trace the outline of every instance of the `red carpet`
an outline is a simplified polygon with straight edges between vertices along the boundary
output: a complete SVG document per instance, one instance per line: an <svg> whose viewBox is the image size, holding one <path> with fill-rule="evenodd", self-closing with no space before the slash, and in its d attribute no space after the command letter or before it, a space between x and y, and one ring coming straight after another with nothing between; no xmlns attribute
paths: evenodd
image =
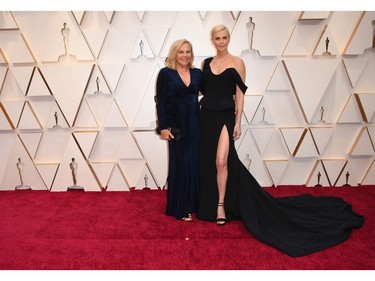
<svg viewBox="0 0 375 281"><path fill-rule="evenodd" d="M365 223L362 228L354 230L349 240L339 245L305 257L292 258L256 240L245 229L241 221L230 222L225 227L218 227L213 223L196 220L192 223L186 223L164 215L166 191L149 190L125 192L63 192L59 193L46 191L0 191L1 216L0 223L0 269L19 270L56 270L63 269L114 270L126 270L149 269L155 270L172 269L202 269L206 270L229 269L255 270L284 269L303 270L307 269L332 270L362 270L375 269L375 215L374 211L375 193L375 186L311 188L303 187L289 187L265 188L275 196L284 196L305 193L316 195L332 195L341 197L352 204L354 210L365 217Z"/></svg>

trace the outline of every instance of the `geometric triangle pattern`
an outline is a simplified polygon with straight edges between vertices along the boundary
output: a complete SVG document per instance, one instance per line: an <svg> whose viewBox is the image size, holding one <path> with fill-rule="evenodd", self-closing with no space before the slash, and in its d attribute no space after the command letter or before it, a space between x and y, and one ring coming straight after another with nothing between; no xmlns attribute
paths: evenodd
<svg viewBox="0 0 375 281"><path fill-rule="evenodd" d="M375 47L373 41L375 11L117 11L2 11L0 18L0 163L0 190L14 190L20 183L20 175L16 165L20 158L23 164L22 178L31 189L65 191L75 183L86 191L130 191L136 189L164 189L168 173L168 143L155 134L156 118L154 97L158 73L164 66L170 45L177 39L185 38L192 42L195 58L194 64L198 69L204 59L215 55L209 37L211 28L219 22L227 26L231 34L229 52L242 58L246 67L245 85L249 86L245 96L242 120L243 135L235 144L240 159L262 186L303 185L343 186L375 183ZM72 158L79 167L73 171Z"/></svg>

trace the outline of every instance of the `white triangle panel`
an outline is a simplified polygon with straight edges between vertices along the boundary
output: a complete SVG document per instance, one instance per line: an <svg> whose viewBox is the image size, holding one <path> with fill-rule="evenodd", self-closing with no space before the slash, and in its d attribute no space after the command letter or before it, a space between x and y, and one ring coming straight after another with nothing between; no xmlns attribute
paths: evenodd
<svg viewBox="0 0 375 281"><path fill-rule="evenodd" d="M276 67L274 72L271 77L271 78L266 88L266 90L271 91L286 91L290 90L290 84L286 73L283 64L279 62Z"/></svg>
<svg viewBox="0 0 375 281"><path fill-rule="evenodd" d="M146 161L143 159L120 159L119 164L122 172L125 176L130 188L135 188L138 183L139 179L141 176L145 166L146 166Z"/></svg>
<svg viewBox="0 0 375 281"><path fill-rule="evenodd" d="M310 176L306 184L306 186L311 187L315 187L313 186L322 187L329 187L330 185L327 175L321 161L318 161L314 168L311 172ZM321 186L317 186L318 185L319 185Z"/></svg>
<svg viewBox="0 0 375 281"><path fill-rule="evenodd" d="M358 27L354 29L350 43L345 53L348 54L361 54L368 48L372 46L372 39L371 34L373 34L373 28L372 21L374 20L375 16L375 11L365 11L364 14L363 18L360 19Z"/></svg>
<svg viewBox="0 0 375 281"><path fill-rule="evenodd" d="M366 127L362 128L359 134L356 139L355 143L354 143L352 148L350 151L350 155L354 156L375 155L375 150L368 131Z"/></svg>
<svg viewBox="0 0 375 281"><path fill-rule="evenodd" d="M370 138L372 142L372 144L375 148L375 126L368 126L367 128Z"/></svg>
<svg viewBox="0 0 375 281"><path fill-rule="evenodd" d="M327 174L330 185L331 186L335 186L340 176L348 161L345 159L321 159L321 162Z"/></svg>
<svg viewBox="0 0 375 281"><path fill-rule="evenodd" d="M305 185L310 175L311 171L316 163L316 159L312 158L289 158L288 161L288 165L283 177L280 181L279 184L283 186L298 185L298 186Z"/></svg>
<svg viewBox="0 0 375 281"><path fill-rule="evenodd" d="M133 124L145 93L149 87L150 83L156 83L152 79L155 75L155 70L154 63L146 60L137 61L131 60L125 68L117 89L115 95L115 97L119 107L124 114L126 120L128 124ZM138 74L142 72L144 74L141 76Z"/></svg>
<svg viewBox="0 0 375 281"><path fill-rule="evenodd" d="M241 143L237 150L238 156L244 165L255 178L262 187L272 186L273 183L269 173L268 172L261 156L257 148L257 145L248 129L244 135Z"/></svg>
<svg viewBox="0 0 375 281"><path fill-rule="evenodd" d="M274 57L262 57L256 52L250 52L240 55L244 61L246 69L246 74L245 83L248 87L246 94L256 94L263 93L269 83L271 77L279 61Z"/></svg>
<svg viewBox="0 0 375 281"><path fill-rule="evenodd" d="M322 24L306 25L308 24L297 24L291 36L283 53L284 56L307 56L312 54L315 47L316 43L320 37L322 32ZM305 35L308 34L308 36Z"/></svg>
<svg viewBox="0 0 375 281"><path fill-rule="evenodd" d="M73 134L77 141L79 146L81 149L86 159L87 158L88 158L91 152L98 133L96 132L75 132Z"/></svg>
<svg viewBox="0 0 375 281"><path fill-rule="evenodd" d="M118 164L116 164L113 170L108 182L106 191L129 191L130 189L120 169Z"/></svg>
<svg viewBox="0 0 375 281"><path fill-rule="evenodd" d="M147 189L157 190L158 188L158 187L153 178L149 170L146 165L145 165L140 177L135 187L135 189L141 190L146 188Z"/></svg>
<svg viewBox="0 0 375 281"><path fill-rule="evenodd" d="M253 135L257 146L261 154L263 154L268 144L275 129L273 128L250 128L250 130L252 134Z"/></svg>
<svg viewBox="0 0 375 281"><path fill-rule="evenodd" d="M156 67L153 75L148 86L146 91L144 95L133 124L133 128L140 128L138 129L145 128L154 129L156 126L156 118L155 103L154 98L156 91L156 87L155 82L160 68Z"/></svg>
<svg viewBox="0 0 375 281"><path fill-rule="evenodd" d="M38 145L41 139L42 133L36 132L32 133L20 133L18 134L23 144L31 157L34 157L36 153Z"/></svg>
<svg viewBox="0 0 375 281"><path fill-rule="evenodd" d="M17 127L20 129L39 129L41 128L41 124L39 123L30 106L29 102L25 102L25 103L20 119L19 123Z"/></svg>
<svg viewBox="0 0 375 281"><path fill-rule="evenodd" d="M25 102L23 101L3 101L2 104L6 112L6 113L9 117L13 127L16 128L18 124L20 117L20 116L25 105Z"/></svg>
<svg viewBox="0 0 375 281"><path fill-rule="evenodd" d="M116 89L125 66L125 64L108 64L101 62L99 66L103 73L103 75L105 79L108 83L108 87L110 88L110 93L114 93Z"/></svg>
<svg viewBox="0 0 375 281"><path fill-rule="evenodd" d="M15 126L9 122L9 121L6 116L4 112L2 103L0 103L0 130L10 130L14 129Z"/></svg>
<svg viewBox="0 0 375 281"><path fill-rule="evenodd" d="M311 135L310 131L305 131L306 133L302 139L300 140L302 141L297 151L295 151L295 157L316 157L318 156L318 152L316 148L315 144Z"/></svg>
<svg viewBox="0 0 375 281"><path fill-rule="evenodd" d="M1 183L1 187L8 190L13 190L19 185L23 184L28 186L34 190L46 190L47 188L44 183L40 175L36 169L32 160L29 156L25 148L19 139L17 138L16 142L15 142L11 153L7 163L7 167L3 179ZM20 171L17 167L17 164L19 157L24 166Z"/></svg>
<svg viewBox="0 0 375 281"><path fill-rule="evenodd" d="M77 21L77 22L81 23L83 17L85 13L85 11L72 11L72 13Z"/></svg>
<svg viewBox="0 0 375 281"><path fill-rule="evenodd" d="M161 188L163 187L166 181L168 174L168 149L166 140L161 140L159 136L153 131L145 131L143 132L134 132L138 144L144 156L153 175L154 175L157 186Z"/></svg>
<svg viewBox="0 0 375 281"><path fill-rule="evenodd" d="M315 144L317 148L319 155L323 155L321 154L324 153L326 147L332 136L333 132L333 128L331 127L310 127L309 129L312 136Z"/></svg>
<svg viewBox="0 0 375 281"><path fill-rule="evenodd" d="M249 123L252 123L254 117L261 102L263 98L263 96L261 95L245 95L244 98L244 104L243 113L245 114L246 118Z"/></svg>
<svg viewBox="0 0 375 281"><path fill-rule="evenodd" d="M44 132L40 142L36 153L34 162L37 164L54 163L60 163L61 159L63 155L69 140L71 132L67 130L61 129L50 129Z"/></svg>
<svg viewBox="0 0 375 281"><path fill-rule="evenodd" d="M294 86L296 91L296 96L300 103L302 108L301 109L304 113L307 119L306 121L310 122L328 86L340 62L338 59L327 60L321 59L319 60L290 60L284 61L291 78L291 82ZM315 82L319 80L319 83Z"/></svg>
<svg viewBox="0 0 375 281"><path fill-rule="evenodd" d="M88 79L93 66L92 64L88 63L86 64L80 64L64 66L58 65L45 65L41 67L41 69L49 84L51 90L54 96L69 124L73 124L74 119L76 116Z"/></svg>
<svg viewBox="0 0 375 281"><path fill-rule="evenodd" d="M59 164L55 163L56 164L36 164L36 167L44 182L49 190L51 190L52 184L56 174Z"/></svg>
<svg viewBox="0 0 375 281"><path fill-rule="evenodd" d="M375 76L375 47L368 50L367 50L363 56L368 60L368 62L359 79L355 88L355 92L358 93L374 93L375 85L375 79L372 78Z"/></svg>
<svg viewBox="0 0 375 281"><path fill-rule="evenodd" d="M68 187L72 186L74 184L73 179L72 171L70 167L71 162L73 157L78 166L77 171L77 185L83 187L85 191L101 191L101 190L94 176L92 171L84 158L72 136L69 139L69 140L61 160L51 191L67 191Z"/></svg>
<svg viewBox="0 0 375 281"><path fill-rule="evenodd" d="M0 154L2 158L2 161L0 161L0 183L7 174L6 173L7 170L9 165L8 162L12 160L15 164L17 162L17 158L15 159L9 157L12 155L13 147L14 147L17 140L17 135L14 133L7 133L3 131L3 132L0 131L1 144L0 149ZM4 189L2 184L0 184L0 191ZM9 188L14 190L15 186L12 186Z"/></svg>
<svg viewBox="0 0 375 281"><path fill-rule="evenodd" d="M111 107L104 123L104 127L109 128L127 128L128 126L121 111L120 110L116 101L111 104Z"/></svg>
<svg viewBox="0 0 375 281"><path fill-rule="evenodd" d="M29 84L33 71L35 68L31 66L19 66L15 67L12 67L10 68L14 77L23 93L27 93L27 89L29 85Z"/></svg>
<svg viewBox="0 0 375 281"><path fill-rule="evenodd" d="M138 17L140 21L142 21L146 12L147 11L138 11L136 12Z"/></svg>
<svg viewBox="0 0 375 281"><path fill-rule="evenodd" d="M110 94L111 92L103 75L100 69L100 68L95 65L91 74L86 90L86 95L96 94L100 93L105 94Z"/></svg>
<svg viewBox="0 0 375 281"><path fill-rule="evenodd" d="M194 11L179 11L167 39L164 45L164 47L160 55L163 57L167 56L170 47L175 40L182 38L188 38L189 41L191 41L194 47L194 52L195 56L207 56L212 53L212 48L208 39L208 35L205 29L202 21L199 14ZM189 25L185 25L188 21Z"/></svg>
<svg viewBox="0 0 375 281"><path fill-rule="evenodd" d="M102 127L113 103L113 96L110 94L95 94L93 95L87 95L86 98L87 103L89 106L94 116L97 123L98 123L99 127Z"/></svg>
<svg viewBox="0 0 375 281"><path fill-rule="evenodd" d="M357 56L353 57L347 56L349 57L343 57L342 59L350 81L353 88L356 86L359 79L361 75L366 67L368 60L365 56Z"/></svg>
<svg viewBox="0 0 375 281"><path fill-rule="evenodd" d="M258 125L272 125L275 123L273 118L272 113L266 100L266 98L263 98L258 107L253 119L252 120L251 124Z"/></svg>
<svg viewBox="0 0 375 281"><path fill-rule="evenodd" d="M134 139L129 130L125 129L120 129L111 128L100 131L97 138L92 151L90 155L90 161L95 162L118 162L119 159L124 158L143 158L136 144Z"/></svg>
<svg viewBox="0 0 375 281"><path fill-rule="evenodd" d="M272 179L274 186L277 187L282 179L284 173L288 165L288 160L265 160L265 163L268 171Z"/></svg>
<svg viewBox="0 0 375 281"><path fill-rule="evenodd" d="M8 69L7 67L0 67L0 89L2 89L3 82L7 73ZM2 63L1 61L0 59L0 63ZM0 57L1 59L1 55Z"/></svg>
<svg viewBox="0 0 375 281"><path fill-rule="evenodd" d="M76 118L74 123L74 127L79 128L99 128L99 124L96 121L92 111L91 110L88 104L86 99L84 99L81 104Z"/></svg>
<svg viewBox="0 0 375 281"><path fill-rule="evenodd" d="M323 34L314 53L314 55L318 56L323 55L326 51L326 50L330 53L332 57L340 54L335 42L335 39L331 32L329 28L327 28ZM328 39L328 45L327 42L327 37ZM326 57L329 58L330 56Z"/></svg>
<svg viewBox="0 0 375 281"><path fill-rule="evenodd" d="M366 174L373 160L374 159L358 157L354 157L349 159L348 158L348 162L345 167L340 177L337 182L336 186L343 186L347 183L351 186L356 186L361 183L366 176Z"/></svg>
<svg viewBox="0 0 375 281"><path fill-rule="evenodd" d="M154 54L158 55L159 56L162 49L164 43L167 37L170 27L165 25L153 24L149 25L144 26L145 35L149 38L149 41Z"/></svg>
<svg viewBox="0 0 375 281"><path fill-rule="evenodd" d="M298 15L298 11L284 11L280 12L272 11L266 13L258 11L241 11L237 20L231 36L231 42L236 42L236 44L230 44L231 53L239 54L244 50L248 50L250 47L250 41L252 41L252 49L257 50L262 57L267 56L280 56L285 48L292 32ZM254 24L254 28L249 27L250 16ZM222 22L219 18L218 21ZM214 25L218 23L213 23Z"/></svg>
<svg viewBox="0 0 375 281"><path fill-rule="evenodd" d="M374 158L371 164L366 172L365 176L364 177L360 183L363 185L373 185L375 181L375 161Z"/></svg>
<svg viewBox="0 0 375 281"><path fill-rule="evenodd" d="M35 61L32 54L31 54L24 37L21 33L16 43L15 49L13 55L12 62L15 63L31 63L35 62Z"/></svg>
<svg viewBox="0 0 375 281"><path fill-rule="evenodd" d="M354 95L351 95L348 99L337 121L337 123L361 123L362 121L362 117L356 100Z"/></svg>
<svg viewBox="0 0 375 281"><path fill-rule="evenodd" d="M305 130L304 128L280 128L280 132L282 136L286 146L291 156L294 156L296 151L297 146L300 141L301 137Z"/></svg>
<svg viewBox="0 0 375 281"><path fill-rule="evenodd" d="M12 71L8 70L5 78L3 84L1 91L1 100L6 101L17 101L24 100L25 98L24 94L13 74Z"/></svg>
<svg viewBox="0 0 375 281"><path fill-rule="evenodd" d="M145 35L143 31L141 30L135 42L132 52L130 56L131 59L153 58L155 58L155 55L154 55L146 36Z"/></svg>
<svg viewBox="0 0 375 281"><path fill-rule="evenodd" d="M0 43L0 48L1 52L5 58L6 62L11 62L16 45L20 35L19 30L1 30Z"/></svg>
<svg viewBox="0 0 375 281"><path fill-rule="evenodd" d="M51 94L45 81L44 81L39 68L35 68L33 73L31 81L27 92L27 96L51 96Z"/></svg>
<svg viewBox="0 0 375 281"><path fill-rule="evenodd" d="M18 27L16 22L15 22L13 17L10 11L2 11L1 14L0 28L1 30L6 29L17 29Z"/></svg>
<svg viewBox="0 0 375 281"><path fill-rule="evenodd" d="M42 127L46 127L50 118L51 114L55 108L55 101L53 97L54 96L33 96L29 98L30 102L29 102L31 107L33 111L37 117L38 121L41 123Z"/></svg>
<svg viewBox="0 0 375 281"><path fill-rule="evenodd" d="M115 164L116 163L93 163L92 161L91 165L94 171L94 172L100 183L101 187L105 189L108 184L109 179L114 168Z"/></svg>
<svg viewBox="0 0 375 281"><path fill-rule="evenodd" d="M375 113L375 93L373 94L360 94L356 95L358 96L361 108L363 108L364 114L364 118L363 116L365 122L370 122L370 121Z"/></svg>

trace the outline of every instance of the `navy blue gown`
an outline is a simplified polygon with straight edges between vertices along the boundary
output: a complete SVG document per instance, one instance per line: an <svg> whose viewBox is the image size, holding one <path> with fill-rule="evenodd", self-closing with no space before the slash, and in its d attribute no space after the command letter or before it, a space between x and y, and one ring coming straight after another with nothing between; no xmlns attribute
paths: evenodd
<svg viewBox="0 0 375 281"><path fill-rule="evenodd" d="M169 158L167 186L167 199L166 214L179 219L186 217L190 214L195 213L198 207L199 177L199 142L200 138L199 121L199 110L200 108L198 100L199 91L203 91L203 74L201 70L196 68L190 68L190 75L191 81L188 86L184 84L177 71L165 67L160 70L157 80L156 91L156 106L158 121L157 133L170 127L176 128L181 130L181 136L179 140L170 140L168 144Z"/></svg>
<svg viewBox="0 0 375 281"><path fill-rule="evenodd" d="M352 210L351 205L340 198L331 196L324 196L314 197L307 194L278 198L273 197L264 190L239 159L237 154L232 136L235 122L233 96L236 92L237 85L244 94L247 89L240 76L234 68L229 68L217 75L212 72L210 66L211 58L205 60L203 70L206 90L205 95L201 100L201 111L200 176L201 180L200 205L196 218L215 222L218 200L218 190L216 176L216 154L218 142L223 125L227 127L230 141L228 160L228 177L224 204L227 220L241 219L248 231L259 240L293 257L304 256L322 250L340 243L347 239L353 229L361 227L364 221L363 217Z"/></svg>

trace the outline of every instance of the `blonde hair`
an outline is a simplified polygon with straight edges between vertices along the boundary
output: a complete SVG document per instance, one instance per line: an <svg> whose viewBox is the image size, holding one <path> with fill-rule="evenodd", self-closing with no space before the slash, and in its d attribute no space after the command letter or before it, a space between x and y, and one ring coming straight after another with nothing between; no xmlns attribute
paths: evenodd
<svg viewBox="0 0 375 281"><path fill-rule="evenodd" d="M190 69L191 68L193 67L194 55L192 43L186 39L178 39L180 40L176 40L171 46L167 57L165 61L165 65L169 68L176 70L176 57L179 50L183 44L187 43L189 46L191 50L191 58L188 65Z"/></svg>
<svg viewBox="0 0 375 281"><path fill-rule="evenodd" d="M211 35L211 39L213 39L215 34L220 31L225 31L230 39L230 32L228 28L224 25L220 24L221 25L217 25L212 28L210 33Z"/></svg>

